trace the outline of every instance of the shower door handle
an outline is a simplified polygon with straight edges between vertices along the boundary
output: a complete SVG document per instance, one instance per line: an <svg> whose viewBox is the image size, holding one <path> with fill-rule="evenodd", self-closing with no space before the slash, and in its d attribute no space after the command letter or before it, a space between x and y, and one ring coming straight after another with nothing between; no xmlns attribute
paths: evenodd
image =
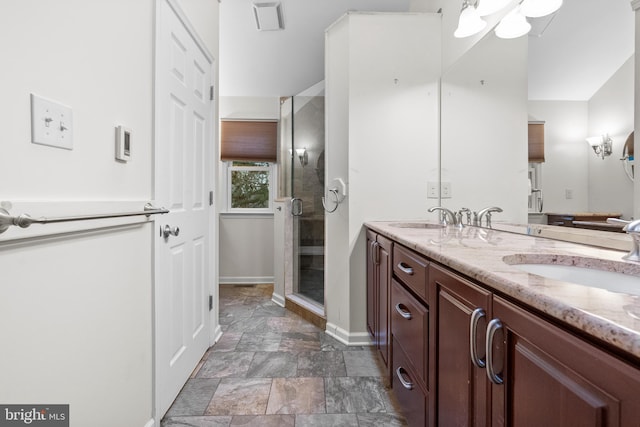
<svg viewBox="0 0 640 427"><path fill-rule="evenodd" d="M302 199L298 198L292 198L291 201L292 212L292 216L302 216L303 212L303 206Z"/></svg>

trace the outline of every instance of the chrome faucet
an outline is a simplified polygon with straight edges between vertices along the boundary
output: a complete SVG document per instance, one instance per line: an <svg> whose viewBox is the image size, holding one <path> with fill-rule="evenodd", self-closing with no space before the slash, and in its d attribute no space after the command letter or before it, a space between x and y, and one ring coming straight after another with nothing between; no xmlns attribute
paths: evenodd
<svg viewBox="0 0 640 427"><path fill-rule="evenodd" d="M438 206L434 207L428 208L428 212L434 212L437 210L442 211L442 218L441 222L444 226L451 224L451 225L460 226L463 224L459 223L457 218L455 214L450 210L443 207Z"/></svg>
<svg viewBox="0 0 640 427"><path fill-rule="evenodd" d="M624 227L623 230L627 232L631 236L633 241L633 245L631 251L626 255L621 258L631 261L640 262L640 219L638 219L627 223Z"/></svg>
<svg viewBox="0 0 640 427"><path fill-rule="evenodd" d="M503 212L503 210L499 207L488 207L483 209L477 213L477 218L474 218L476 222L474 225L481 226L482 224L483 217L487 217L486 218L487 227L491 227L491 213L494 212Z"/></svg>

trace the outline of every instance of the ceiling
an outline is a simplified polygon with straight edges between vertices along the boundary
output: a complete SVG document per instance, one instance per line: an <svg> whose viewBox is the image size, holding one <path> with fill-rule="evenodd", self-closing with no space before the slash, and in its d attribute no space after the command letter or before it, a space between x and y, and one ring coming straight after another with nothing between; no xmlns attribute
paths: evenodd
<svg viewBox="0 0 640 427"><path fill-rule="evenodd" d="M278 97L295 94L324 79L324 30L348 10L371 11L395 11L404 12L417 9L434 0L280 0L285 30L277 31L257 31L251 4L270 2L274 0L222 0L220 7L220 96ZM564 0L564 5L555 15L540 37L529 36L529 99L588 100L634 52L634 29L635 15L632 11L629 0Z"/></svg>
<svg viewBox="0 0 640 427"><path fill-rule="evenodd" d="M276 31L258 31L253 14L252 3L271 3L274 0L222 0L220 7L220 96L243 96L276 97L294 95L324 79L324 30L328 27L348 10L373 11L409 11L410 0L277 0L281 5L284 24L284 30Z"/></svg>
<svg viewBox="0 0 640 427"><path fill-rule="evenodd" d="M538 100L587 100L634 54L635 30L635 14L632 10L629 0L564 0L564 4L553 18L541 37L529 37L529 99Z"/></svg>

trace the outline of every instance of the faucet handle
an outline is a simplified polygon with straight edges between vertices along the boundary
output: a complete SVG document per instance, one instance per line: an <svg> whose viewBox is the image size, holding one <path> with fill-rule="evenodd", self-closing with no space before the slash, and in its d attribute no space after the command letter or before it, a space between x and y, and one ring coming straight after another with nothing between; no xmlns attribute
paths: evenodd
<svg viewBox="0 0 640 427"><path fill-rule="evenodd" d="M623 229L626 232L632 237L632 248L629 253L622 257L624 259L629 261L640 262L640 219L632 221L626 221L626 224ZM609 219L606 220L609 222Z"/></svg>
<svg viewBox="0 0 640 427"><path fill-rule="evenodd" d="M463 213L466 213L466 217L467 225L471 225L471 217L472 213L470 209L463 207L458 211L458 215L459 223L462 224L462 217Z"/></svg>
<svg viewBox="0 0 640 427"><path fill-rule="evenodd" d="M640 219L636 220L627 222L622 231L626 231L627 233L634 234L640 234Z"/></svg>

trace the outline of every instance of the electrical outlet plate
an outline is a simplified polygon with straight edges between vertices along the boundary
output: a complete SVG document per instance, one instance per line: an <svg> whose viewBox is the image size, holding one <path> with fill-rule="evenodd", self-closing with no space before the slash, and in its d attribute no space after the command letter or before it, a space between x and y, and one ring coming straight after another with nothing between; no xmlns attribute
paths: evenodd
<svg viewBox="0 0 640 427"><path fill-rule="evenodd" d="M441 185L441 198L445 199L446 198L450 198L452 197L451 184L450 182L442 182Z"/></svg>
<svg viewBox="0 0 640 427"><path fill-rule="evenodd" d="M436 182L429 182L427 183L428 191L427 198L432 199L436 199L439 197L438 190L438 183Z"/></svg>
<svg viewBox="0 0 640 427"><path fill-rule="evenodd" d="M73 148L73 124L72 109L69 107L33 94L31 94L31 130L33 143L72 150Z"/></svg>

